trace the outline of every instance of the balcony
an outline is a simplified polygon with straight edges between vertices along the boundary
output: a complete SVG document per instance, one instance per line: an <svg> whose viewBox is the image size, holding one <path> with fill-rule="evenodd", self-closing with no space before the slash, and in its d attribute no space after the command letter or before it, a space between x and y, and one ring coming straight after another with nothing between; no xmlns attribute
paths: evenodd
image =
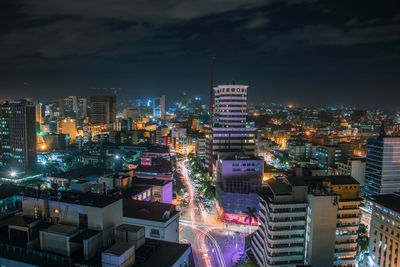
<svg viewBox="0 0 400 267"><path fill-rule="evenodd" d="M360 218L358 217L342 217L337 219L337 222L341 224L355 224L353 223L358 224L360 220Z"/></svg>
<svg viewBox="0 0 400 267"><path fill-rule="evenodd" d="M357 245L357 241L355 239L354 241L348 242L335 243L335 249L339 249L348 248L356 249Z"/></svg>
<svg viewBox="0 0 400 267"><path fill-rule="evenodd" d="M356 240L358 238L358 234L356 233L350 233L348 234L336 235L336 240L342 240L347 239Z"/></svg>
<svg viewBox="0 0 400 267"><path fill-rule="evenodd" d="M354 265L355 263L355 258L346 258L344 259L340 259L334 260L334 263L332 264L337 265Z"/></svg>
<svg viewBox="0 0 400 267"><path fill-rule="evenodd" d="M284 227L273 227L275 228L268 227L268 232L271 236L280 235L303 235L305 232L305 228L303 224L302 226Z"/></svg>
<svg viewBox="0 0 400 267"><path fill-rule="evenodd" d="M284 203L280 204L270 203L268 204L269 210L278 209L295 208L306 208L307 204L305 203Z"/></svg>
<svg viewBox="0 0 400 267"><path fill-rule="evenodd" d="M357 232L359 227L358 225L338 225L337 228L338 230L350 232Z"/></svg>
<svg viewBox="0 0 400 267"><path fill-rule="evenodd" d="M275 236L276 237L268 236L267 234L266 239L268 242L269 243L274 245L281 244L289 244L300 243L304 243L305 238L303 237L293 237L287 236L283 237Z"/></svg>
<svg viewBox="0 0 400 267"><path fill-rule="evenodd" d="M356 208L358 209L339 209L338 212L339 215L349 214L353 214L357 216L359 216L360 212L360 209Z"/></svg>
<svg viewBox="0 0 400 267"><path fill-rule="evenodd" d="M272 218L277 218L294 217L305 217L306 215L306 211L298 211L290 212L284 211L286 212L270 212L269 215Z"/></svg>
<svg viewBox="0 0 400 267"><path fill-rule="evenodd" d="M271 256L267 254L266 257L268 261L272 262L289 261L303 260L303 254L295 255L281 255Z"/></svg>
<svg viewBox="0 0 400 267"><path fill-rule="evenodd" d="M268 225L271 227L275 228L276 227L281 227L288 226L286 227L295 226L305 226L305 220L285 220L281 221L268 221Z"/></svg>
<svg viewBox="0 0 400 267"><path fill-rule="evenodd" d="M303 252L304 250L304 246L301 246L298 245L294 246L288 246L276 247L272 247L268 246L268 252L276 254L275 253L295 252Z"/></svg>
<svg viewBox="0 0 400 267"><path fill-rule="evenodd" d="M354 258L356 255L356 250L346 250L344 251L335 251L335 257L350 257Z"/></svg>
<svg viewBox="0 0 400 267"><path fill-rule="evenodd" d="M252 249L253 253L260 262L265 262L265 258L264 254L261 249L261 248L256 246L252 246Z"/></svg>

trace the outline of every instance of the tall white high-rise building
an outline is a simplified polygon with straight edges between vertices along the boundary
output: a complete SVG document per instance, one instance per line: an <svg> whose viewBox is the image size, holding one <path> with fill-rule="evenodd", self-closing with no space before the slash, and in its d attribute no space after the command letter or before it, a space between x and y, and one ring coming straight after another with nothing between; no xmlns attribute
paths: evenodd
<svg viewBox="0 0 400 267"><path fill-rule="evenodd" d="M237 85L233 84L231 85L220 85L214 88L214 127L227 128L240 128L245 127L246 119L247 97L247 93L248 85Z"/></svg>
<svg viewBox="0 0 400 267"><path fill-rule="evenodd" d="M227 157L239 154L244 155L254 156L255 152L255 134L256 128L246 126L247 104L247 93L248 85L238 85L233 83L233 84L220 85L214 88L213 119L211 124L206 131L207 145L207 154L205 162L211 172L215 167L215 162L218 158Z"/></svg>

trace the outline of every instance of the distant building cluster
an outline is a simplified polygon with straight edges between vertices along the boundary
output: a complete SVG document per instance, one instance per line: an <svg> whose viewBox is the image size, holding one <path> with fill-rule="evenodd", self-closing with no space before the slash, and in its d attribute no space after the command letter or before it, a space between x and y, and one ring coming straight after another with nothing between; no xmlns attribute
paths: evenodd
<svg viewBox="0 0 400 267"><path fill-rule="evenodd" d="M200 98L183 93L178 101L167 94L155 97L116 100L118 88L107 88L114 90L114 95L70 96L48 100L19 99L2 102L0 108L0 265L9 266L123 266L194 266L197 258L205 259L207 244L205 237L206 217L216 221L215 228L228 235L226 243L232 245L229 238L230 228L247 233L238 261L251 261L259 266L400 266L400 113L377 110L363 110L353 107L334 107L318 108L293 105L248 103L249 86L233 82L211 87L211 101L209 110ZM193 246L180 236L181 225L191 225L197 243ZM239 235L233 238L238 246Z"/></svg>

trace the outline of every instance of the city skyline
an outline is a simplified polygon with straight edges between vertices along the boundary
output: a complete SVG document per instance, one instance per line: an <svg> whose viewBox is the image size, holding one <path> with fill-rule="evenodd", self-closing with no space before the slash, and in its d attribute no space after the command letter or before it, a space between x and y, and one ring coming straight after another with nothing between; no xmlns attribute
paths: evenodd
<svg viewBox="0 0 400 267"><path fill-rule="evenodd" d="M110 9L106 1L84 3L79 2L47 1L34 2L22 1L4 1L0 12L6 22L0 28L1 51L0 57L2 77L0 84L1 93L10 98L44 96L58 97L64 95L95 95L94 87L120 87L125 89L119 94L126 99L150 93L150 97L156 97L166 91L171 92L172 98L178 98L182 92L208 99L206 90L209 86L211 57L216 55L214 80L216 85L234 80L238 83L250 85L249 101L258 103L260 98L267 102L292 103L317 105L350 104L362 107L396 108L399 63L399 20L400 8L396 0L383 3L353 1L342 5L332 1L297 1L293 3L286 1L228 1L223 4L165 2L164 8L151 2L140 4L134 2L116 1Z"/></svg>

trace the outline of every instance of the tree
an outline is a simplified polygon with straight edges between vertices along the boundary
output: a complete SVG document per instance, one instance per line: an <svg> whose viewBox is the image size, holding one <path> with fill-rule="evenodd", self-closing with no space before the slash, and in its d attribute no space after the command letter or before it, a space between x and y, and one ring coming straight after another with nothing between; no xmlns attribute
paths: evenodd
<svg viewBox="0 0 400 267"><path fill-rule="evenodd" d="M199 191L201 191L204 197L211 201L215 199L215 187L212 180L207 177L206 177L200 180L199 179L199 183L198 187Z"/></svg>
<svg viewBox="0 0 400 267"><path fill-rule="evenodd" d="M257 222L258 222L258 219L256 215L257 209L255 208L247 207L247 211L245 212L247 216L245 219L245 223L247 221L249 221L249 235L251 232L251 228L253 220Z"/></svg>
<svg viewBox="0 0 400 267"><path fill-rule="evenodd" d="M369 241L368 232L367 234L367 229L366 225L362 224L359 225L358 233L358 237L357 241L358 247L358 251L361 253L368 251Z"/></svg>

